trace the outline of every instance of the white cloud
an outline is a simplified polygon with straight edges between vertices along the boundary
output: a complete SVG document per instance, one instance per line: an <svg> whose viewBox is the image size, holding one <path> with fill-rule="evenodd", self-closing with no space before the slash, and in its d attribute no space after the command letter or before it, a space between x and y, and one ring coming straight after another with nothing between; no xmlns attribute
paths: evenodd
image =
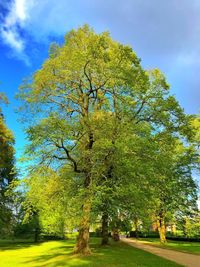
<svg viewBox="0 0 200 267"><path fill-rule="evenodd" d="M25 53L26 43L20 33L20 28L22 29L25 25L29 18L29 14L31 9L36 1L32 0L15 0L9 4L8 9L9 10L7 15L4 20L0 28L0 34L2 39L4 43L11 47L14 55L18 58L22 60L27 64L29 64L29 61L27 56Z"/></svg>
<svg viewBox="0 0 200 267"><path fill-rule="evenodd" d="M18 33L15 28L16 27L13 27L9 29L2 29L1 31L2 37L6 44L7 43L9 45L19 53L22 53L24 50L24 42L20 37Z"/></svg>
<svg viewBox="0 0 200 267"><path fill-rule="evenodd" d="M15 3L15 12L18 18L22 21L24 21L27 17L27 7L26 3L30 2L29 1L21 0L17 0Z"/></svg>
<svg viewBox="0 0 200 267"><path fill-rule="evenodd" d="M76 12L76 5L74 5L74 0L41 0L43 1L35 0L14 0L6 4L6 8L8 11L7 15L3 18L3 22L0 26L0 37L4 43L10 47L11 51L9 56L13 56L24 61L27 64L29 64L28 55L31 51L27 49L31 45L30 40L33 42L44 43L49 43L49 37L56 36L60 36L65 34L67 30L73 27L76 23L77 18L80 18L80 16L73 16Z"/></svg>
<svg viewBox="0 0 200 267"><path fill-rule="evenodd" d="M200 16L199 18L200 5L198 0L193 0L190 2L183 0L181 7L177 1L169 0L165 2L154 0L150 2L143 0L118 0L116 6L116 1L112 0L105 1L101 0L19 0L12 0L6 7L9 11L0 27L0 34L3 41L10 46L17 56L24 59L25 54L31 54L31 46L36 43L49 43L50 37L58 37L63 36L69 29L78 27L85 23L89 24L99 32L104 30L108 30L112 33L112 37L121 42L130 44L141 57L148 62L152 61L166 72L174 63L181 65L190 65L199 64L198 56L200 49L199 43L200 23Z"/></svg>

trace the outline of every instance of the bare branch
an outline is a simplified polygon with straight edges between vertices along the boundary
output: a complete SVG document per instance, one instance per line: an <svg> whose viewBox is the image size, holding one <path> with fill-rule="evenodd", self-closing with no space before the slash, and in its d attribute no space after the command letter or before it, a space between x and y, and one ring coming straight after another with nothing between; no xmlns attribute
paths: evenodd
<svg viewBox="0 0 200 267"><path fill-rule="evenodd" d="M88 93L89 96L93 91L92 80L89 76L86 71L86 69L89 63L89 61L87 61L84 67L84 74L86 77L89 83L90 89Z"/></svg>
<svg viewBox="0 0 200 267"><path fill-rule="evenodd" d="M142 100L141 106L139 108L135 113L134 116L134 118L141 112L146 102L145 100Z"/></svg>
<svg viewBox="0 0 200 267"><path fill-rule="evenodd" d="M63 142L61 139L61 145L57 144L54 145L57 145L55 146L64 150L67 156L67 159L72 162L72 163L74 167L74 171L78 173L81 173L81 170L78 169L77 163L73 157L69 154L69 150L65 147Z"/></svg>
<svg viewBox="0 0 200 267"><path fill-rule="evenodd" d="M52 157L60 160L65 160L69 158L65 157L60 157L56 155L52 155L54 156Z"/></svg>

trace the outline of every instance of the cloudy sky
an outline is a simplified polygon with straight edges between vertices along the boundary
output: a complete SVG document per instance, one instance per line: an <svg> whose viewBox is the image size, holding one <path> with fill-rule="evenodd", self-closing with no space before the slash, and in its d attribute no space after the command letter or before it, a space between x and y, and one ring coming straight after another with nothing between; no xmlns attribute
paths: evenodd
<svg viewBox="0 0 200 267"><path fill-rule="evenodd" d="M10 107L4 107L4 111L8 125L14 131L16 138L16 146L18 154L24 143L24 136L22 133L22 127L17 121L17 114L13 111L19 104L14 98L19 86L23 79L38 69L47 56L49 44L53 41L62 43L64 34L71 29L86 23L93 27L98 32L105 31L110 31L112 37L116 40L125 44L131 45L141 59L144 68L151 68L158 67L164 72L171 86L172 93L176 95L180 103L185 109L186 113L198 113L200 105L200 0L194 0L106 0L72 0L0 0L0 91L5 91L11 102Z"/></svg>

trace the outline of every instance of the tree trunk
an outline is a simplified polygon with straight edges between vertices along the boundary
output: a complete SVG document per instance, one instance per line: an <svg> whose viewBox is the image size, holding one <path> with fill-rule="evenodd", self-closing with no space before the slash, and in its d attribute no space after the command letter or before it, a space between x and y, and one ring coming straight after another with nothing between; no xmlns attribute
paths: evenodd
<svg viewBox="0 0 200 267"><path fill-rule="evenodd" d="M91 251L89 247L89 235L90 217L91 203L89 199L83 204L83 215L80 224L79 228L79 232L76 245L74 249L74 253L78 254L89 255L91 254Z"/></svg>
<svg viewBox="0 0 200 267"><path fill-rule="evenodd" d="M109 237L108 226L108 213L105 211L102 216L102 238L101 245L108 245L109 241Z"/></svg>
<svg viewBox="0 0 200 267"><path fill-rule="evenodd" d="M162 214L160 214L159 218L157 220L158 230L160 238L160 242L163 243L167 242L166 241L166 229L164 219Z"/></svg>
<svg viewBox="0 0 200 267"><path fill-rule="evenodd" d="M34 233L34 242L37 243L38 242L39 234L39 229L40 228L36 227Z"/></svg>
<svg viewBox="0 0 200 267"><path fill-rule="evenodd" d="M174 223L172 223L171 227L171 231L174 236L176 233L176 224Z"/></svg>
<svg viewBox="0 0 200 267"><path fill-rule="evenodd" d="M113 240L115 241L119 241L120 239L119 235L119 231L116 227L114 230L113 228Z"/></svg>
<svg viewBox="0 0 200 267"><path fill-rule="evenodd" d="M139 233L138 228L138 219L136 218L134 218L135 234L135 237L138 238L139 236L139 234L138 231Z"/></svg>
<svg viewBox="0 0 200 267"><path fill-rule="evenodd" d="M76 245L74 249L74 253L79 254L88 255L92 254L89 245L89 234L90 222L91 202L91 194L90 190L91 178L91 171L92 167L91 160L89 154L86 153L86 156L84 160L85 162L85 171L84 169L85 176L84 185L85 193L85 197L84 202L82 208L82 212L83 212L79 227L79 232ZM85 147L87 151L91 151L94 141L93 137L93 133L89 130L88 138L88 142Z"/></svg>

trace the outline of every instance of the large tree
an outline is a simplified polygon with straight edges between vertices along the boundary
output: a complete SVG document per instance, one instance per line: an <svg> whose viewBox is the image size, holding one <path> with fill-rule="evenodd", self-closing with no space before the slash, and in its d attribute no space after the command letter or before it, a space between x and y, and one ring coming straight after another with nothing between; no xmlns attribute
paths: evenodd
<svg viewBox="0 0 200 267"><path fill-rule="evenodd" d="M118 161L125 165L127 156L126 150L128 143L123 148L123 138L137 140L137 136L141 137L145 136L145 131L138 133L135 129L146 127L153 133L167 129L173 133L178 132L183 135L186 131L185 126L187 119L174 97L169 95L169 87L162 73L158 69L148 72L143 70L135 53L129 46L122 45L112 40L107 32L98 35L86 25L76 30L70 31L65 37L65 44L61 47L55 44L51 46L49 58L45 61L41 69L36 72L29 82L24 83L19 94L24 103L26 110L25 115L29 114L28 119L29 125L26 130L30 144L26 152L40 164L49 164L55 169L63 165L69 165L73 173L74 179L78 180L82 189L82 201L80 205L82 215L79 224L79 234L75 250L77 253L90 254L88 243L91 211L97 185L104 189L120 181L119 172L117 172L116 163ZM105 218L109 217L106 213L108 198L102 198L101 213Z"/></svg>

